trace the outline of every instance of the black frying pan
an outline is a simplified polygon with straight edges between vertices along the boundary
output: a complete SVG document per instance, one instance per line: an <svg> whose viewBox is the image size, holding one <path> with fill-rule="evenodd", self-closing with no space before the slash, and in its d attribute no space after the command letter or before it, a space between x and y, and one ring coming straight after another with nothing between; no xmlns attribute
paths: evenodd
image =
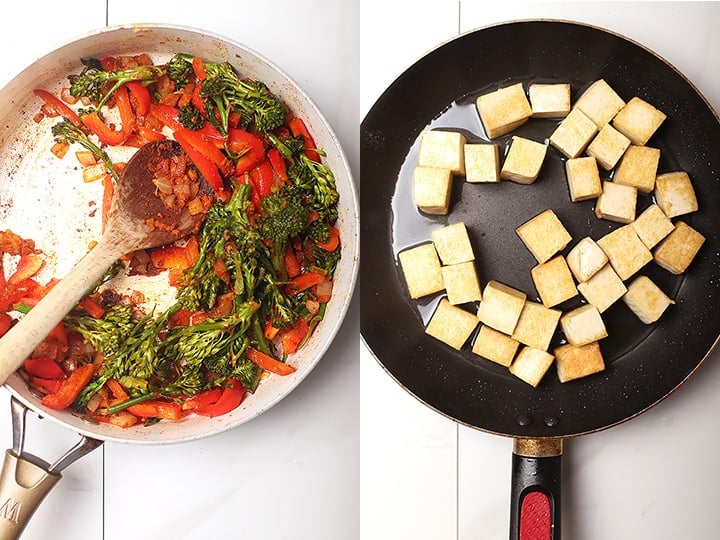
<svg viewBox="0 0 720 540"><path fill-rule="evenodd" d="M601 430L629 419L656 404L683 383L701 364L717 342L720 326L717 308L720 295L720 261L718 257L720 221L720 124L711 107L684 76L646 48L618 35L590 26L560 21L523 21L484 28L464 35L436 48L404 72L380 97L361 125L361 333L367 345L394 379L425 404L462 424L515 439L511 537L516 537L520 506L527 491L545 492L553 511L554 538L559 538L561 439ZM537 263L515 233L516 227L548 207L553 208L574 238L571 244L587 235L597 239L619 225L593 217L593 201L570 203L561 154L550 147L538 180L530 187L505 181L498 184L466 184L461 177L455 179L449 216L427 216L418 212L411 199L411 175L417 161L418 137L422 129L442 128L462 131L472 143L485 138L473 104L477 94L516 82L571 82L573 102L591 82L603 77L626 101L637 94L669 116L647 145L662 149L659 171L687 170L694 183L701 210L682 218L708 238L685 275L675 277L653 263L641 270L677 301L656 324L646 326L620 301L603 314L610 336L600 343L607 366L603 373L561 385L552 367L538 387L533 389L501 367L472 354L467 343L460 353L424 334L424 328L441 295L411 301L396 262L398 251L430 239L433 228L459 221L466 222L477 257L476 265L483 283L492 278L527 292L530 299L538 299L529 271ZM494 140L505 149L512 134L546 141L558 121L532 119L514 132ZM652 201L648 196L639 197L638 214ZM567 310L580 304L577 298L559 306ZM562 338L558 331L553 346Z"/></svg>

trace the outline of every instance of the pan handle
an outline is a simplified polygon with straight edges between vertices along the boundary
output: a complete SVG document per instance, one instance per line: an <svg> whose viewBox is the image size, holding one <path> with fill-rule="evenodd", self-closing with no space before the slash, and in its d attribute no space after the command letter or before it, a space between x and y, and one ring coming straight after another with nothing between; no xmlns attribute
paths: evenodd
<svg viewBox="0 0 720 540"><path fill-rule="evenodd" d="M28 409L12 396L11 404L13 431L13 448L7 450L0 475L0 540L13 540L19 537L37 508L48 493L61 477L61 471L81 457L101 445L102 441L83 436L80 441L62 456L52 465L37 457L23 451L25 430L25 420Z"/></svg>
<svg viewBox="0 0 720 540"><path fill-rule="evenodd" d="M562 461L562 439L526 439L514 438L512 465L510 540L561 540L561 483Z"/></svg>

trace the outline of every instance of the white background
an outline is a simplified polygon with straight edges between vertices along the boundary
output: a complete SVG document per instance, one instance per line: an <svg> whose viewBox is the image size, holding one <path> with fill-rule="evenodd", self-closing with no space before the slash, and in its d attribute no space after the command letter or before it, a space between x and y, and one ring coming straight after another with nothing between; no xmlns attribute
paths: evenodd
<svg viewBox="0 0 720 540"><path fill-rule="evenodd" d="M29 540L74 540L254 538L271 540L290 539L351 539L359 534L358 455L358 301L356 297L334 344L310 375L286 399L256 419L229 432L197 442L156 447L107 444L66 469L62 479L36 513L23 538ZM25 0L2 14L0 87L38 57L75 38L103 26L139 22L153 22L192 26L223 35L254 49L277 64L313 98L338 135L358 179L358 3L314 0L261 2L204 0L199 2L116 0L53 1ZM77 440L75 434L30 415L27 449L51 462ZM0 448L11 446L8 391L0 390Z"/></svg>
<svg viewBox="0 0 720 540"><path fill-rule="evenodd" d="M715 352L693 378L677 392L640 417L613 429L565 442L563 493L563 537L570 540L706 540L720 537L718 444L720 440L720 350ZM361 352L361 539L366 540L455 540L500 539L508 537L511 440L462 427L427 408L393 382L363 345ZM687 76L719 112L720 108L720 33L716 30L720 15L720 3L620 2L497 2L454 0L399 2L384 0L361 0L361 116L365 115L379 95L401 72L430 50L463 32L500 21L530 18L558 18L587 22L616 31L653 49Z"/></svg>

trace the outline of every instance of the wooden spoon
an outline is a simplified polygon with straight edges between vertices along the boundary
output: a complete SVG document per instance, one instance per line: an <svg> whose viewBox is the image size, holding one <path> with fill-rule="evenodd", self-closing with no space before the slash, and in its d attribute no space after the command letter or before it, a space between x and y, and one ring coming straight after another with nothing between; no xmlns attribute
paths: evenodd
<svg viewBox="0 0 720 540"><path fill-rule="evenodd" d="M203 212L191 216L186 204L175 208L166 207L168 199L163 199L157 194L163 162L173 158L183 160L186 156L178 143L172 140L163 140L149 143L139 149L128 162L120 176L108 218L105 232L94 248L72 268L65 278L54 286L49 293L0 340L0 384L4 384L10 376L57 325L97 283L108 269L122 256L133 251L163 245L188 235L196 229L204 217ZM207 193L208 189L202 177L188 159L186 171L199 182L201 192Z"/></svg>

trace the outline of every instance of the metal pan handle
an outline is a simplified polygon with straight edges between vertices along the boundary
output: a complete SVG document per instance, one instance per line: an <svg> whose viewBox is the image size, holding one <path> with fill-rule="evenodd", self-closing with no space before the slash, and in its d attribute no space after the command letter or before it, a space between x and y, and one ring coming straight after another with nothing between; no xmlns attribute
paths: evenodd
<svg viewBox="0 0 720 540"><path fill-rule="evenodd" d="M561 484L562 462L562 439L514 439L512 466L510 540L561 540Z"/></svg>
<svg viewBox="0 0 720 540"><path fill-rule="evenodd" d="M63 469L102 444L102 441L83 436L80 441L56 461L52 465L37 457L23 451L25 431L25 418L28 409L13 397L11 401L13 428L13 448L7 450L0 475L0 540L13 540L19 537L37 508L60 478Z"/></svg>

